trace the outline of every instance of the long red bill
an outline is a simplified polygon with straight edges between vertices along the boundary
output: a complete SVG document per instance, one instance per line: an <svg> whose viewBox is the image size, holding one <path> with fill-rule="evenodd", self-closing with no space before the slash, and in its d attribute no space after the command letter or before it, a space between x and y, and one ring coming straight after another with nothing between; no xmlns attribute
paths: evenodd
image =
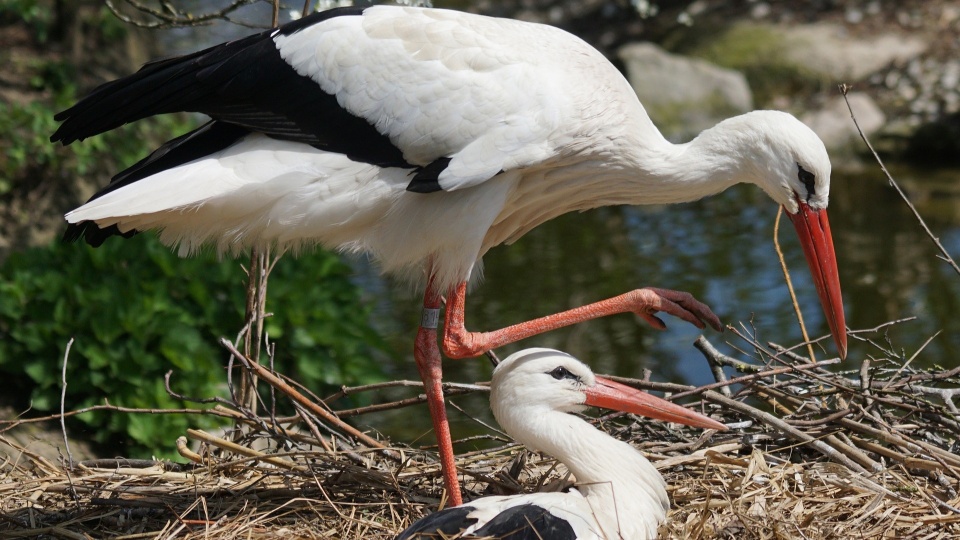
<svg viewBox="0 0 960 540"><path fill-rule="evenodd" d="M835 252L826 209L813 210L806 202L797 199L800 208L796 214L787 213L795 227L806 258L829 326L841 359L845 358L847 353L847 339L844 313Z"/></svg>
<svg viewBox="0 0 960 540"><path fill-rule="evenodd" d="M596 377L596 384L586 389L586 405L637 414L651 418L707 429L727 430L726 425L678 405L625 385L600 377Z"/></svg>

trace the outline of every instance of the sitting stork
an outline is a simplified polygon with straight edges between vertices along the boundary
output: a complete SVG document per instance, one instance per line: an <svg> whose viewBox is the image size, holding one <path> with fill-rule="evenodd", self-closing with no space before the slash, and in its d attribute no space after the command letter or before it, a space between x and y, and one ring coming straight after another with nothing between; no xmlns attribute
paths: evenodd
<svg viewBox="0 0 960 540"><path fill-rule="evenodd" d="M509 435L529 448L551 455L567 466L576 478L577 487L566 492L540 493L485 497L426 516L401 533L396 540L455 538L495 538L499 540L635 540L656 538L658 525L664 521L669 505L664 479L649 461L635 448L597 429L575 414L592 405L697 427L724 430L724 425L680 406L624 385L594 375L585 364L562 352L546 349L526 349L510 356L495 368L491 385L490 401L494 416Z"/></svg>

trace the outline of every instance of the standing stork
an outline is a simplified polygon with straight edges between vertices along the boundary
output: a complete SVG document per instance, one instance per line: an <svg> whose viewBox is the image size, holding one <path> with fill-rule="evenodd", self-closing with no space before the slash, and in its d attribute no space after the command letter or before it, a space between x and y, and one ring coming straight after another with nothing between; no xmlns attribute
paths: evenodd
<svg viewBox="0 0 960 540"><path fill-rule="evenodd" d="M441 388L441 357L436 335L442 295L447 295L442 348L450 358L472 357L499 346L592 318L632 311L658 330L666 326L654 313L664 312L699 326L722 327L712 311L687 293L648 288L491 332L467 332L464 321L467 282L478 274L480 258L495 245L511 243L536 226L561 214L609 205L679 203L715 194L739 182L755 183L786 209L797 229L841 357L846 353L846 335L835 256L826 213L831 166L822 142L810 129L785 112L757 111L726 120L686 144L672 145L659 133L623 76L596 50L573 35L553 27L437 9L377 6L323 11L273 29L187 55L151 62L134 74L105 84L55 118L63 123L50 139L67 144L152 115L182 111L204 112L212 121L171 141L118 175L86 204L68 213L66 237L98 245L107 237L156 228L162 241L186 255L211 242L223 253L259 244L289 247L317 245L371 255L384 271L424 281L424 310L414 353L424 383L452 503L461 501Z"/></svg>
<svg viewBox="0 0 960 540"><path fill-rule="evenodd" d="M680 406L627 386L594 375L586 365L565 353L548 349L527 349L511 355L495 368L491 384L490 403L496 419L509 435L531 449L549 454L568 467L577 480L577 487L569 491L485 497L426 516L398 535L397 540L453 538L490 538L516 540L560 540L645 539L656 538L658 525L665 519L669 504L665 481L654 466L635 448L606 434L573 414L595 406L703 428L726 430L724 425Z"/></svg>

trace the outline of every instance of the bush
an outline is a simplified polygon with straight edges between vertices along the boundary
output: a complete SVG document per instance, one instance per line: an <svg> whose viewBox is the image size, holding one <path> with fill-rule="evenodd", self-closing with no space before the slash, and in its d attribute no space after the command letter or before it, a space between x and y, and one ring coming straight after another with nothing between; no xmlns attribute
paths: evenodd
<svg viewBox="0 0 960 540"><path fill-rule="evenodd" d="M0 369L11 399L22 408L29 402L36 411L58 410L63 351L70 337L76 338L68 362L68 410L110 401L114 405L150 408L186 406L164 392L163 375L173 369L173 390L189 396L225 395L225 352L216 344L219 336L234 337L243 323L245 274L237 260L218 261L212 254L180 260L148 233L126 241L112 240L96 250L85 245L56 244L12 255L0 268ZM276 313L265 326L276 346L276 367L314 390L373 381L382 377L375 356L383 356L384 345L368 324L369 309L362 305L359 289L349 280L350 269L332 253L322 252L281 260L271 276L268 308ZM98 412L79 415L85 434L73 433L96 442L113 455L161 455L187 427L211 427L213 419L178 415L141 415Z"/></svg>

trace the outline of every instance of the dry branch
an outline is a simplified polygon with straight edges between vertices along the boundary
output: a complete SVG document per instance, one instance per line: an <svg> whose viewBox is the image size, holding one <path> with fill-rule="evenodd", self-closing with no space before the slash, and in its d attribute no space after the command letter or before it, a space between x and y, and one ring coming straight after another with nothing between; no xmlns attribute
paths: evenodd
<svg viewBox="0 0 960 540"><path fill-rule="evenodd" d="M960 275L960 268L944 247L937 236L934 235L912 203L889 172L881 159L860 127L858 122L847 97L849 86L845 84L840 84L839 88L847 106L855 126L860 136L872 154L887 178L890 185L894 189L911 211L927 235L933 242L939 251L938 258L946 262Z"/></svg>

